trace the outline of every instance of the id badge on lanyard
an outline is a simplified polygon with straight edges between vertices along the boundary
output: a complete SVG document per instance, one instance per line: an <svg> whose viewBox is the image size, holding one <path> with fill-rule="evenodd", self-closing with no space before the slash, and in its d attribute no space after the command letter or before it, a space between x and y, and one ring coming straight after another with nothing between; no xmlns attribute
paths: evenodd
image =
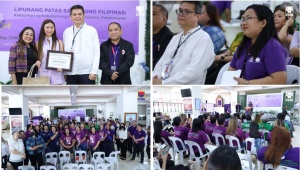
<svg viewBox="0 0 300 170"><path fill-rule="evenodd" d="M169 78L170 73L172 69L173 63L173 58L170 62L165 65L162 71L162 74L161 75L163 80L167 80L165 79Z"/></svg>

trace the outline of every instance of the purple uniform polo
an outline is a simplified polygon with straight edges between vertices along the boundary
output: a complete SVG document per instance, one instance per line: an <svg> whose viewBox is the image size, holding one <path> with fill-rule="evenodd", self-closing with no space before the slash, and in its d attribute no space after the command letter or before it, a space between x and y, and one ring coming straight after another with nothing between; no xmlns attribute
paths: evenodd
<svg viewBox="0 0 300 170"><path fill-rule="evenodd" d="M133 134L137 131L136 127L131 126L128 128L128 132L129 131L131 135L135 135Z"/></svg>
<svg viewBox="0 0 300 170"><path fill-rule="evenodd" d="M241 53L241 55L239 59L237 57L237 52L235 53L233 58L230 64L231 67L237 70L243 70L244 62L245 59L248 58L246 64L243 77L244 79L249 80L258 79L263 78L269 76L275 72L286 71L286 56L287 56L286 52L282 46L278 41L273 38L272 37L262 49L259 54L257 58L255 59L251 56L248 54L246 54L246 50L250 45L251 42L248 42L246 46Z"/></svg>
<svg viewBox="0 0 300 170"><path fill-rule="evenodd" d="M63 143L67 146L71 146L72 144L73 139L75 139L72 135L66 136L68 135L62 135L60 139L61 140L63 140Z"/></svg>
<svg viewBox="0 0 300 170"><path fill-rule="evenodd" d="M89 140L89 146L94 147L95 147L100 139L100 137L98 133L92 134L91 132L88 138Z"/></svg>
<svg viewBox="0 0 300 170"><path fill-rule="evenodd" d="M134 135L135 139L139 139L143 137L144 137L145 139L146 135L145 131L141 130L142 131L135 131ZM139 141L138 140L138 145L144 145L145 143L145 141L143 140Z"/></svg>
<svg viewBox="0 0 300 170"><path fill-rule="evenodd" d="M226 132L226 127L222 126L215 126L213 130L213 133L217 133L222 135L225 136Z"/></svg>
<svg viewBox="0 0 300 170"><path fill-rule="evenodd" d="M205 150L204 144L208 142L208 139L205 132L200 130L197 132L190 131L188 134L188 140L193 141L199 144L200 147L202 151L206 151ZM194 152L197 152L195 153L199 152L197 148L195 147L193 147Z"/></svg>
<svg viewBox="0 0 300 170"><path fill-rule="evenodd" d="M210 138L212 141L212 134L215 126L216 126L215 122L214 124L209 121L208 121L204 123L205 125L205 132Z"/></svg>
<svg viewBox="0 0 300 170"><path fill-rule="evenodd" d="M69 128L70 132L70 134L75 135L76 131L76 128L72 129L73 128Z"/></svg>
<svg viewBox="0 0 300 170"><path fill-rule="evenodd" d="M298 147L294 147L296 148L290 148L284 155L284 159L281 160L280 164L281 166L285 166L297 169L299 169L299 154L300 148ZM267 151L268 147L264 146L266 147L263 147L258 151L257 156L258 160L262 161L264 164L269 163L265 161L265 152Z"/></svg>

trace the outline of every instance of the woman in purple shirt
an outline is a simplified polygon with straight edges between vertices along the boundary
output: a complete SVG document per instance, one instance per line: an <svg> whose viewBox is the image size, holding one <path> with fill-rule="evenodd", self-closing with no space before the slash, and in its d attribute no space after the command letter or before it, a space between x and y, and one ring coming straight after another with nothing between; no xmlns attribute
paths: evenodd
<svg viewBox="0 0 300 170"><path fill-rule="evenodd" d="M67 127L65 130L65 135L62 135L60 139L60 144L63 146L64 150L69 151L71 153L73 153L73 146L74 146L76 142L75 138L71 135L69 130Z"/></svg>
<svg viewBox="0 0 300 170"><path fill-rule="evenodd" d="M93 153L98 151L98 147L100 143L100 137L98 133L96 133L96 131L95 127L91 127L91 133L89 134L88 141L88 146L90 149L92 156L93 154Z"/></svg>
<svg viewBox="0 0 300 170"><path fill-rule="evenodd" d="M175 117L173 120L173 126L175 126L174 129L174 136L179 138L183 141L188 139L188 134L190 130L190 128L185 127L185 122L182 122L182 119L179 117ZM184 147L179 143L177 143L179 149L181 149Z"/></svg>
<svg viewBox="0 0 300 170"><path fill-rule="evenodd" d="M39 73L40 76L45 76L49 77L50 80L50 84L62 84L66 81L64 79L64 75L61 68L59 68L56 70L52 70L46 69L47 55L47 51L49 50L60 51L64 51L63 46L63 41L59 40L56 34L56 31L55 24L52 20L48 19L43 22L40 30L39 39L37 45L39 62L40 60L41 62Z"/></svg>
<svg viewBox="0 0 300 170"><path fill-rule="evenodd" d="M57 128L60 134L60 135L64 135L65 133L64 132L64 128L62 123L59 123L59 124L58 128Z"/></svg>
<svg viewBox="0 0 300 170"><path fill-rule="evenodd" d="M245 147L245 142L242 142L245 140L244 133L241 128L238 128L238 123L237 118L233 116L234 117L231 117L229 121L228 126L226 133L226 135L230 135L238 138L242 149L243 148ZM233 144L234 146L238 146L237 145L234 141Z"/></svg>
<svg viewBox="0 0 300 170"><path fill-rule="evenodd" d="M72 122L70 128L69 128L71 135L75 135L76 131L75 125L74 122Z"/></svg>
<svg viewBox="0 0 300 170"><path fill-rule="evenodd" d="M215 126L216 128L216 117L215 115L211 115L210 118L210 120L204 123L205 125L205 133L209 136L211 141L214 142L214 137L213 139L212 135L213 131Z"/></svg>
<svg viewBox="0 0 300 170"><path fill-rule="evenodd" d="M87 149L86 134L82 131L81 131L79 126L76 126L76 130L75 134L77 145L78 150L81 150L86 151Z"/></svg>
<svg viewBox="0 0 300 170"><path fill-rule="evenodd" d="M254 4L249 6L248 6L246 10L241 19L242 23L241 23L244 36L230 64L229 71L241 70L240 78L234 77L238 84L286 84L287 77L286 70L286 52L282 46L278 38L276 30L274 24L274 20L272 12L268 7L263 5Z"/></svg>
<svg viewBox="0 0 300 170"><path fill-rule="evenodd" d="M285 166L292 168L299 169L299 154L300 148L298 147L293 148L291 145L291 139L289 131L287 130L283 127L277 127L273 129L272 134L272 139L271 137L272 143L268 146L262 147L258 152L257 158L265 164L272 164L274 168L275 169L278 165Z"/></svg>
<svg viewBox="0 0 300 170"><path fill-rule="evenodd" d="M203 131L201 131L201 120L197 118L193 120L193 124L192 129L188 134L188 140L193 141L199 144L200 147L203 154L207 153L206 152L206 148L205 150L204 144L210 144L205 132ZM195 147L193 147L194 152L197 157L201 156L200 155L200 151ZM191 149L190 147L189 149Z"/></svg>
<svg viewBox="0 0 300 170"><path fill-rule="evenodd" d="M99 149L101 152L104 152L104 144L105 146L104 142L107 136L106 130L104 128L103 124L100 124L99 134L100 138L100 142Z"/></svg>

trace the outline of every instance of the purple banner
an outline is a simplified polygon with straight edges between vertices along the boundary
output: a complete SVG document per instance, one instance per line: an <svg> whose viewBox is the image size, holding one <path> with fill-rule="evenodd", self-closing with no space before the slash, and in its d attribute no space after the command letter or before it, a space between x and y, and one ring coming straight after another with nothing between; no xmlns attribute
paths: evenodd
<svg viewBox="0 0 300 170"><path fill-rule="evenodd" d="M249 103L251 101L253 105L253 107L282 107L283 95L282 93L276 93L272 94L263 94L251 95L247 95L247 103Z"/></svg>
<svg viewBox="0 0 300 170"><path fill-rule="evenodd" d="M68 117L68 115L71 119L76 117L78 113L78 116L79 114L81 120L85 120L84 119L86 116L86 110L84 109L59 109L58 112L58 117L59 117L63 116L63 120L66 120Z"/></svg>
<svg viewBox="0 0 300 170"><path fill-rule="evenodd" d="M137 12L137 6L139 6L139 1L134 1L58 1L14 1L10 2L6 1L0 1L0 51L9 51L10 48L18 39L19 34L24 27L29 26L33 27L35 31L35 39L37 42L41 25L44 20L49 19L53 20L56 25L56 31L59 39L63 39L63 31L67 28L73 25L73 24L69 17L70 16L69 9L74 5L78 4L83 6L85 10L85 22L90 25L96 28L99 36L100 44L109 38L108 31L108 24L112 22L116 22L120 23L123 32L122 37L132 43L133 43L135 52L138 53L139 35L139 16L136 16Z"/></svg>

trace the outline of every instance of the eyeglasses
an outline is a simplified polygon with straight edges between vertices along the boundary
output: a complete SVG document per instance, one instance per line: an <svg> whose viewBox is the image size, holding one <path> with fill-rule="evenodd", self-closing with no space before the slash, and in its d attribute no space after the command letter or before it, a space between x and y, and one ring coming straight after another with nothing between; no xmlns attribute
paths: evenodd
<svg viewBox="0 0 300 170"><path fill-rule="evenodd" d="M254 17L249 16L245 17L242 17L241 19L241 23L246 22L246 23L250 20L254 19L254 18L258 19L258 17Z"/></svg>
<svg viewBox="0 0 300 170"><path fill-rule="evenodd" d="M177 9L179 10L175 10L176 14L179 15L180 14L185 16L191 14L191 13L195 13L198 14L194 11L184 10Z"/></svg>

